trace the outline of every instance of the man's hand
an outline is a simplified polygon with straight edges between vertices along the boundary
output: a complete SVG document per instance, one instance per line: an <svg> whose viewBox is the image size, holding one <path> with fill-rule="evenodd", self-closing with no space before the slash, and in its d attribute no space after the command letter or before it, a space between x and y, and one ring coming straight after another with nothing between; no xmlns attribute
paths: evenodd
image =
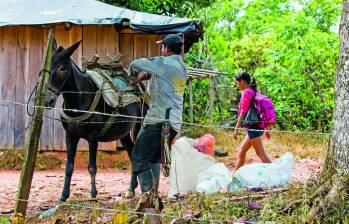
<svg viewBox="0 0 349 224"><path fill-rule="evenodd" d="M140 83L141 81L149 79L150 75L146 72L144 71L142 71L138 73L138 77L135 79L130 81L130 85L135 85Z"/></svg>

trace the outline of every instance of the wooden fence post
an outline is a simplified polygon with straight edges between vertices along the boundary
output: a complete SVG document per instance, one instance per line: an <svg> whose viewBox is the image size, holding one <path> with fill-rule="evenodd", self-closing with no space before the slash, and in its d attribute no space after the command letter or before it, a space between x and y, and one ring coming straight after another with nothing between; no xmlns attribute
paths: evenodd
<svg viewBox="0 0 349 224"><path fill-rule="evenodd" d="M190 123L193 123L193 93L192 82L192 78L189 78L188 82L189 88L189 109Z"/></svg>
<svg viewBox="0 0 349 224"><path fill-rule="evenodd" d="M212 125L213 121L214 107L214 93L215 85L214 81L215 81L213 76L210 75L209 78L210 85L209 88L209 112L210 122Z"/></svg>
<svg viewBox="0 0 349 224"><path fill-rule="evenodd" d="M43 114L44 110L44 99L43 95L47 90L47 85L50 73L52 56L54 33L52 29L49 32L44 53L43 62L41 68L41 73L38 84L36 96L36 100L34 113L31 124L29 130L29 138L25 146L25 155L22 167L17 194L15 210L15 214L21 214L25 217L27 206L27 201L29 197L30 191L36 160L41 130L43 120L42 119Z"/></svg>

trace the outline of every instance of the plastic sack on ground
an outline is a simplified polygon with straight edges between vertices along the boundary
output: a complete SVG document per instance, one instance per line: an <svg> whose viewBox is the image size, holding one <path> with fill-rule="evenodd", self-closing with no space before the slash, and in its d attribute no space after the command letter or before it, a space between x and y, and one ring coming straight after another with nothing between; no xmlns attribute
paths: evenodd
<svg viewBox="0 0 349 224"><path fill-rule="evenodd" d="M225 188L226 187L231 183L232 179L232 174L230 170L222 163L217 163L204 170L199 173L198 182L196 188L197 192L211 193L218 192L221 188Z"/></svg>
<svg viewBox="0 0 349 224"><path fill-rule="evenodd" d="M276 162L272 163L266 163L252 164L244 165L233 174L233 179L232 183L228 187L228 191L231 192L239 191L244 189L259 188L264 188L279 187L287 185L291 175L293 156L291 153L287 152L279 158Z"/></svg>
<svg viewBox="0 0 349 224"><path fill-rule="evenodd" d="M196 190L196 185L198 180L198 176L201 171L206 169L211 166L215 163L215 159L212 157L197 151L194 147L195 141L192 139L185 137L181 137L172 145L171 150L171 165L170 172L169 189L168 196L172 196L178 194L184 194Z"/></svg>
<svg viewBox="0 0 349 224"><path fill-rule="evenodd" d="M214 136L213 136L210 134L206 134L195 140L195 144L194 147L199 151L205 154L212 156L214 156L215 150L214 151L215 140Z"/></svg>

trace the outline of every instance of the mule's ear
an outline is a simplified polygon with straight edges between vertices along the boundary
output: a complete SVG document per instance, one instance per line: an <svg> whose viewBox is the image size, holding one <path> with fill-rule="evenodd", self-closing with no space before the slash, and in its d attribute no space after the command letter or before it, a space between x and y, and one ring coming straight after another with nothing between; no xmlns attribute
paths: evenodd
<svg viewBox="0 0 349 224"><path fill-rule="evenodd" d="M58 53L63 51L64 49L61 45L57 50L56 52Z"/></svg>
<svg viewBox="0 0 349 224"><path fill-rule="evenodd" d="M53 51L55 52L57 49L57 43L55 38L54 37L53 44Z"/></svg>
<svg viewBox="0 0 349 224"><path fill-rule="evenodd" d="M71 46L63 51L63 56L69 58L79 46L82 41L81 39L80 41L79 41L75 43Z"/></svg>

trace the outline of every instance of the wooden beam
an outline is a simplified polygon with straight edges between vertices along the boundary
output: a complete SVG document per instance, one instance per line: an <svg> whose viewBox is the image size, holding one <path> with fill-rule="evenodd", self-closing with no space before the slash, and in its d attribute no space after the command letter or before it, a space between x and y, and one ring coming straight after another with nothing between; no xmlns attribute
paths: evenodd
<svg viewBox="0 0 349 224"><path fill-rule="evenodd" d="M209 79L210 83L209 92L209 111L210 123L213 123L214 104L214 77L210 76Z"/></svg>
<svg viewBox="0 0 349 224"><path fill-rule="evenodd" d="M40 77L39 76L39 81L36 98L37 100L35 105L36 107L34 112L33 121L30 126L29 133L29 139L25 146L25 155L22 167L16 201L15 212L17 214L21 214L25 217L27 206L27 201L29 197L30 191L36 160L37 153L38 149L41 130L43 119L42 117L44 112L44 99L43 95L47 90L47 85L49 77L49 72L51 68L52 55L52 51L54 35L53 29L51 29L49 33L44 53L43 62L41 69L42 73Z"/></svg>
<svg viewBox="0 0 349 224"><path fill-rule="evenodd" d="M192 68L188 68L189 71L194 71L196 72L207 73L205 74L209 73L222 75L226 75L229 73L216 71L210 70L200 69Z"/></svg>
<svg viewBox="0 0 349 224"><path fill-rule="evenodd" d="M193 123L193 95L192 80L190 77L188 81L189 87L189 107L190 123Z"/></svg>

